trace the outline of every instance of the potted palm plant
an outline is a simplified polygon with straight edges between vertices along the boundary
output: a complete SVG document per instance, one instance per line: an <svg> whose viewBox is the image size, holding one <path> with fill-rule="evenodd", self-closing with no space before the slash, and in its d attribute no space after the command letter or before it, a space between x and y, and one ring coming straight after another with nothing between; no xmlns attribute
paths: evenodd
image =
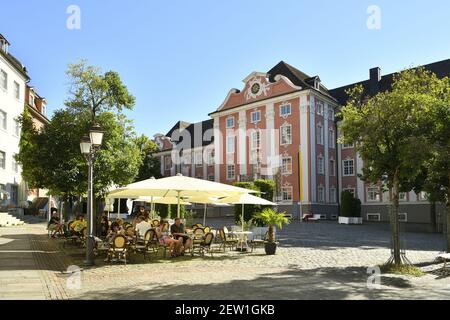
<svg viewBox="0 0 450 320"><path fill-rule="evenodd" d="M267 255L273 255L276 253L277 243L275 242L274 227L277 226L281 230L284 224L289 224L289 220L285 217L285 213L278 213L270 208L265 208L261 213L256 214L255 218L260 219L268 228L268 238L265 244L265 251Z"/></svg>

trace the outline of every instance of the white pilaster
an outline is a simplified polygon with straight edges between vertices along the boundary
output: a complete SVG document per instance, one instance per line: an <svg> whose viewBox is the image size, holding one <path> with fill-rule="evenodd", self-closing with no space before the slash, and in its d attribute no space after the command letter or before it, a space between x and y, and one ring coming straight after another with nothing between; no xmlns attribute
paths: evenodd
<svg viewBox="0 0 450 320"><path fill-rule="evenodd" d="M276 155L275 144L276 135L275 134L275 124L274 120L275 114L274 107L274 103L269 103L271 104L266 105L266 128L265 141L266 145L265 145L267 152L266 156L267 156L266 162L268 166L267 167L267 171L268 179L272 179L274 172L275 166L277 165L274 160Z"/></svg>
<svg viewBox="0 0 450 320"><path fill-rule="evenodd" d="M311 95L310 98L310 137L311 167L311 187L312 193L310 198L313 203L317 202L317 178L316 161L317 163L316 154L316 130L315 111L316 113L315 106L315 97Z"/></svg>
<svg viewBox="0 0 450 320"><path fill-rule="evenodd" d="M325 200L327 203L330 201L329 194L330 194L329 189L329 145L330 144L329 140L329 136L328 132L329 128L328 123L328 107L329 107L328 103L324 103L324 162L325 184Z"/></svg>
<svg viewBox="0 0 450 320"><path fill-rule="evenodd" d="M214 145L215 157L214 162L215 180L216 182L220 182L220 167L224 162L224 157L223 156L224 150L221 149L222 141L223 141L223 137L220 131L219 118L220 117L215 117L214 120Z"/></svg>
<svg viewBox="0 0 450 320"><path fill-rule="evenodd" d="M364 187L364 183L360 178L356 177L357 183L357 195L361 202L364 202L364 196L365 192ZM359 153L356 153L356 173L358 174L362 174L363 162L362 158L360 157Z"/></svg>
<svg viewBox="0 0 450 320"><path fill-rule="evenodd" d="M299 121L300 125L299 131L300 137L300 149L302 161L302 202L309 202L311 201L309 193L309 164L311 160L308 156L308 111L307 95L299 97L299 99L300 113L299 111L300 117Z"/></svg>
<svg viewBox="0 0 450 320"><path fill-rule="evenodd" d="M239 118L238 125L239 123L238 138L238 147L236 148L238 151L238 162L240 170L239 169L239 174L242 175L247 175L247 155L246 132L246 113L244 110L239 112Z"/></svg>

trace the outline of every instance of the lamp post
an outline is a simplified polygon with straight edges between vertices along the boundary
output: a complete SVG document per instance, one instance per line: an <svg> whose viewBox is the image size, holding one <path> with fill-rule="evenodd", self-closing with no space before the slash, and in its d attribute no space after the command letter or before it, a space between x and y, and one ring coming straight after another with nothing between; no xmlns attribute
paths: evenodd
<svg viewBox="0 0 450 320"><path fill-rule="evenodd" d="M88 184L87 207L87 221L88 235L86 245L86 265L91 266L95 264L94 253L94 247L95 241L93 233L93 229L95 224L93 217L93 165L95 154L99 147L101 146L104 132L103 132L98 124L94 124L90 130L89 135L90 136L86 135L81 139L80 144L81 153L85 156L88 164Z"/></svg>

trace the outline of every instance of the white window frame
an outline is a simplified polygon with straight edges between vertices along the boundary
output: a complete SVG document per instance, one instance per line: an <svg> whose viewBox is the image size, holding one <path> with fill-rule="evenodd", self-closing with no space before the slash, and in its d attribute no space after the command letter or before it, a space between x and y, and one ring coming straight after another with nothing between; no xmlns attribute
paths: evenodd
<svg viewBox="0 0 450 320"><path fill-rule="evenodd" d="M330 203L337 203L337 189L335 187L331 187L329 191L329 195Z"/></svg>
<svg viewBox="0 0 450 320"><path fill-rule="evenodd" d="M329 176L330 176L334 177L336 174L336 161L334 159L330 159L328 164L329 168Z"/></svg>
<svg viewBox="0 0 450 320"><path fill-rule="evenodd" d="M0 170L5 170L6 168L6 152L0 150L0 155L3 155L0 158L2 162L0 162Z"/></svg>
<svg viewBox="0 0 450 320"><path fill-rule="evenodd" d="M343 143L342 145L342 149L350 149L354 148L354 144Z"/></svg>
<svg viewBox="0 0 450 320"><path fill-rule="evenodd" d="M355 174L355 163L354 159L345 159L347 160L342 160L342 176L345 177L354 176ZM351 165L352 171L352 173L345 173L346 166L346 162L348 162L351 161L352 163L352 167ZM348 166L349 168L351 167L349 166Z"/></svg>
<svg viewBox="0 0 450 320"><path fill-rule="evenodd" d="M317 159L317 174L320 175L324 175L325 173L325 160L323 156L318 156Z"/></svg>
<svg viewBox="0 0 450 320"><path fill-rule="evenodd" d="M376 186L370 186L366 188L367 202L380 202L381 200L381 195L380 188ZM371 197L369 195L371 194L372 190L376 190L378 194L378 199L371 199ZM371 190L369 193L369 189Z"/></svg>
<svg viewBox="0 0 450 320"><path fill-rule="evenodd" d="M21 100L20 97L21 97L20 92L20 84L16 81L12 82L14 83L14 95L17 100Z"/></svg>
<svg viewBox="0 0 450 320"><path fill-rule="evenodd" d="M325 187L321 186L319 186L317 190L317 198L319 203L325 203L326 199L325 194Z"/></svg>
<svg viewBox="0 0 450 320"><path fill-rule="evenodd" d="M316 110L317 108L316 112L318 115L322 115L323 117L324 111L324 104L321 102L317 102L316 105Z"/></svg>
<svg viewBox="0 0 450 320"><path fill-rule="evenodd" d="M227 164L227 168L226 166L227 172L227 180L234 180L235 178L235 165L233 164ZM234 174L230 175L231 171ZM232 171L229 170L232 168Z"/></svg>
<svg viewBox="0 0 450 320"><path fill-rule="evenodd" d="M400 212L402 213L398 213L398 221L401 222L408 222L408 214L404 212ZM402 219L401 217L403 214L404 218Z"/></svg>
<svg viewBox="0 0 450 320"><path fill-rule="evenodd" d="M333 108L330 105L328 108L328 116L329 120L334 121L335 117L335 113Z"/></svg>
<svg viewBox="0 0 450 320"><path fill-rule="evenodd" d="M291 186L285 186L281 188L281 198L282 202L292 202L293 200L293 187ZM288 195L285 200L285 194ZM290 194L290 198L289 196Z"/></svg>
<svg viewBox="0 0 450 320"><path fill-rule="evenodd" d="M12 172L14 173L18 173L19 171L19 165L15 159L14 156L16 155L13 155L12 160Z"/></svg>
<svg viewBox="0 0 450 320"><path fill-rule="evenodd" d="M213 166L214 164L214 160L215 154L214 150L209 150L207 154L207 162L208 166Z"/></svg>
<svg viewBox="0 0 450 320"><path fill-rule="evenodd" d="M5 70L1 69L0 70L0 88L7 92L8 89L8 74Z"/></svg>
<svg viewBox="0 0 450 320"><path fill-rule="evenodd" d="M369 221L381 221L381 217L380 213L367 213L366 216L366 220ZM377 218L376 220L370 219L369 220L369 216L376 216Z"/></svg>
<svg viewBox="0 0 450 320"><path fill-rule="evenodd" d="M280 117L286 117L292 114L292 107L291 103L284 103L286 104L281 104L280 107L279 111ZM283 108L288 108L289 112L287 113L283 113Z"/></svg>
<svg viewBox="0 0 450 320"><path fill-rule="evenodd" d="M226 118L226 127L227 129L234 128L235 126L235 118L233 117L230 117ZM232 121L232 123L230 126L229 121Z"/></svg>
<svg viewBox="0 0 450 320"><path fill-rule="evenodd" d="M236 140L235 136L227 136L226 145L226 153L229 154L234 154L235 152L235 140ZM232 145L232 149L230 146L230 141L233 141Z"/></svg>
<svg viewBox="0 0 450 320"><path fill-rule="evenodd" d="M251 150L260 150L261 148L261 131L259 130L255 130L251 132ZM256 136L256 141L255 139Z"/></svg>
<svg viewBox="0 0 450 320"><path fill-rule="evenodd" d="M291 145L292 143L292 125L290 124L285 124L280 127L280 145ZM285 135L285 129L286 129L289 128L289 133L288 135L286 131L286 137L290 139L285 139L286 141L287 142L283 143L283 138Z"/></svg>
<svg viewBox="0 0 450 320"><path fill-rule="evenodd" d="M329 142L328 140L329 144L328 142L329 148L330 148L334 149L335 147L335 130L333 128L329 128L328 134L328 138Z"/></svg>
<svg viewBox="0 0 450 320"><path fill-rule="evenodd" d="M319 145L324 145L324 128L322 124L317 124L316 129L316 143Z"/></svg>
<svg viewBox="0 0 450 320"><path fill-rule="evenodd" d="M293 167L292 157L290 156L283 156L282 159L281 163L282 165L282 174L283 174L287 175L292 174L292 165ZM288 165L290 161L290 170L287 170L289 166Z"/></svg>
<svg viewBox="0 0 450 320"><path fill-rule="evenodd" d="M20 122L18 120L14 119L14 134L16 137L20 137Z"/></svg>
<svg viewBox="0 0 450 320"><path fill-rule="evenodd" d="M8 127L8 119L7 121L8 117L7 112L0 109L0 115L1 113L4 117L3 121L1 122L0 123L0 130L2 130L7 131Z"/></svg>
<svg viewBox="0 0 450 320"><path fill-rule="evenodd" d="M170 156L164 156L164 170L166 171L171 170L172 165L171 158ZM165 160L167 159L171 160L169 161Z"/></svg>
<svg viewBox="0 0 450 320"><path fill-rule="evenodd" d="M250 116L251 122L252 123L257 123L261 121L261 112L262 111L259 110L251 112ZM258 114L258 119L255 120L254 118L254 114L255 115Z"/></svg>

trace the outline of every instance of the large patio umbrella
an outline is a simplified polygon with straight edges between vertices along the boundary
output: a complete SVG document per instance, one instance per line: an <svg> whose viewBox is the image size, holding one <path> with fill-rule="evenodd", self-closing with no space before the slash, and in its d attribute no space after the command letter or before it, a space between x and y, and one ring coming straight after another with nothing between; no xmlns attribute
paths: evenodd
<svg viewBox="0 0 450 320"><path fill-rule="evenodd" d="M242 231L244 231L244 205L246 204L263 205L272 206L276 206L277 204L269 201L265 199L249 194L242 194L244 195L230 196L232 197L223 198L218 201L220 203L225 203L237 205L238 204L242 205Z"/></svg>
<svg viewBox="0 0 450 320"><path fill-rule="evenodd" d="M141 196L158 196L162 197L175 196L178 198L178 204L177 215L179 218L180 212L180 197L198 197L202 196L221 197L227 197L236 196L249 193L254 193L255 191L210 181L183 176L179 173L178 175L166 178L156 179L150 179L134 183L122 188L115 189L109 193L108 197L113 198L137 198Z"/></svg>
<svg viewBox="0 0 450 320"><path fill-rule="evenodd" d="M206 225L206 221L207 205L210 204L217 204L220 198L207 196L199 196L197 197L190 197L187 199L191 202L195 203L204 204L203 227L204 226Z"/></svg>

